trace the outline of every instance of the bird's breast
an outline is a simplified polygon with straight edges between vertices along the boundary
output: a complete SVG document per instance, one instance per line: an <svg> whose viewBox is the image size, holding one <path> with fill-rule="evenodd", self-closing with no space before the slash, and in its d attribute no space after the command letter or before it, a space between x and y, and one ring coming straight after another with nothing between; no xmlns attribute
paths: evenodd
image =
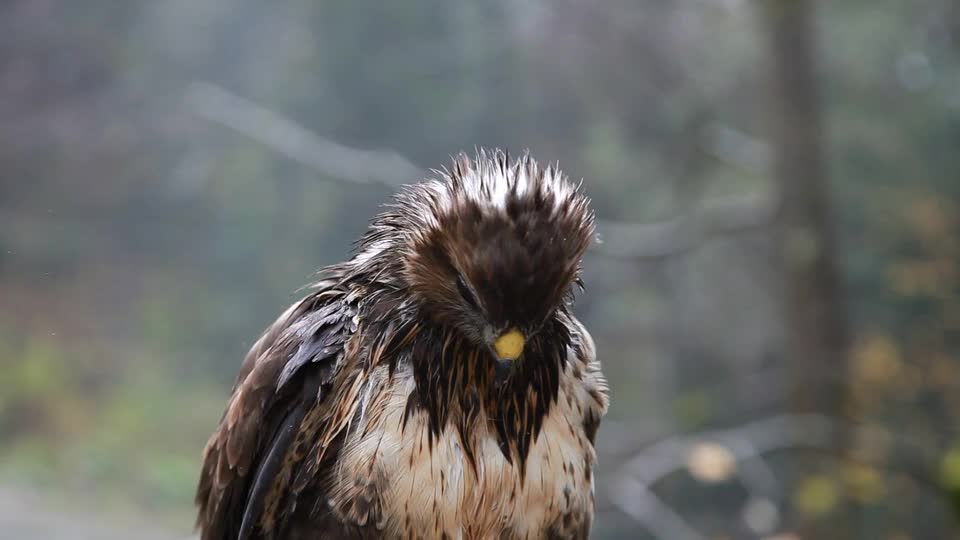
<svg viewBox="0 0 960 540"><path fill-rule="evenodd" d="M559 398L544 419L542 430L527 455L525 476L521 478L520 467L504 457L489 421L481 414L464 439L451 424L431 440L427 412L407 409L409 396L415 390L412 378L397 374L372 380L358 424L351 427L332 481L331 507L355 511L358 496L374 511L362 516L343 516L364 525L373 524L388 538L442 537L467 539L497 537L537 538L556 524L588 522L592 504L592 469L595 453L582 428L586 395L575 385L562 383Z"/></svg>

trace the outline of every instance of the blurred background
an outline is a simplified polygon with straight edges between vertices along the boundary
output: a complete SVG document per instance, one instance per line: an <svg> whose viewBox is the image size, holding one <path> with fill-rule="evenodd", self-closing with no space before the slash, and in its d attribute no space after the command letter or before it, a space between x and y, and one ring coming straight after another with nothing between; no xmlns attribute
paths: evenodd
<svg viewBox="0 0 960 540"><path fill-rule="evenodd" d="M599 435L597 539L937 539L960 535L960 62L960 4L952 0L700 0L680 2L661 0L483 0L334 1L172 0L161 2L6 0L0 11L0 538L188 538L192 533L192 500L202 447L219 418L244 352L320 266L340 261L397 184L416 180L460 150L494 145L555 162L586 187L601 220L599 241L585 261L587 289L575 311L594 333L614 403Z"/></svg>

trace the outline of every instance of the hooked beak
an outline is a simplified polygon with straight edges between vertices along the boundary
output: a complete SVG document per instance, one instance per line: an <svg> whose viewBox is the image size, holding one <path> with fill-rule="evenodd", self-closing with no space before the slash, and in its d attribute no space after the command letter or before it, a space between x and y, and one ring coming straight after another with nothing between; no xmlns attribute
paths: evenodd
<svg viewBox="0 0 960 540"><path fill-rule="evenodd" d="M507 360L512 361L517 359L522 354L525 342L525 337L518 329L510 329L497 337L493 345L494 353L499 360Z"/></svg>

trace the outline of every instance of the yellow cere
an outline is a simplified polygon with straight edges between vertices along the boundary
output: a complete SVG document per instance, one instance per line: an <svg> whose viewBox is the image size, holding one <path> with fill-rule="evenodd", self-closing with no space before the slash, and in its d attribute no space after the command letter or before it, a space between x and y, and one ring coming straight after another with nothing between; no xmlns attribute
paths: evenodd
<svg viewBox="0 0 960 540"><path fill-rule="evenodd" d="M516 329L512 329L500 335L495 342L494 347L497 355L500 359L509 360L514 360L519 357L522 352L524 346L525 340L524 336Z"/></svg>

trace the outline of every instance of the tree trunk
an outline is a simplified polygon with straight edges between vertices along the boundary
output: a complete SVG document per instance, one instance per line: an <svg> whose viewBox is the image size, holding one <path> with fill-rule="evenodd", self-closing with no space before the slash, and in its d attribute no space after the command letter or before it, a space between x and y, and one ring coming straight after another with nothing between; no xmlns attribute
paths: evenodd
<svg viewBox="0 0 960 540"><path fill-rule="evenodd" d="M779 190L781 205L777 230L783 274L786 329L786 360L789 364L792 410L796 413L817 413L840 419L844 416L846 401L843 383L847 372L848 334L842 281L837 262L837 249L823 149L823 137L814 53L816 33L813 27L813 2L808 0L762 0L762 22L769 49L769 66L771 135L774 151L774 175ZM823 538L825 533L832 537L840 533L839 529L814 531L804 525L801 519L802 538ZM845 455L847 443L845 433L839 433L834 443L838 456ZM813 460L798 459L796 473L820 468Z"/></svg>
<svg viewBox="0 0 960 540"><path fill-rule="evenodd" d="M830 373L845 373L848 342L842 283L837 263L835 235L823 155L821 118L813 54L812 3L806 0L764 0L764 12L771 55L771 105L772 137L775 154L774 173L781 197L780 220L781 259L784 271L788 330L787 335L787 350L794 377L794 405L797 412L843 413L844 396L841 386L831 382Z"/></svg>

